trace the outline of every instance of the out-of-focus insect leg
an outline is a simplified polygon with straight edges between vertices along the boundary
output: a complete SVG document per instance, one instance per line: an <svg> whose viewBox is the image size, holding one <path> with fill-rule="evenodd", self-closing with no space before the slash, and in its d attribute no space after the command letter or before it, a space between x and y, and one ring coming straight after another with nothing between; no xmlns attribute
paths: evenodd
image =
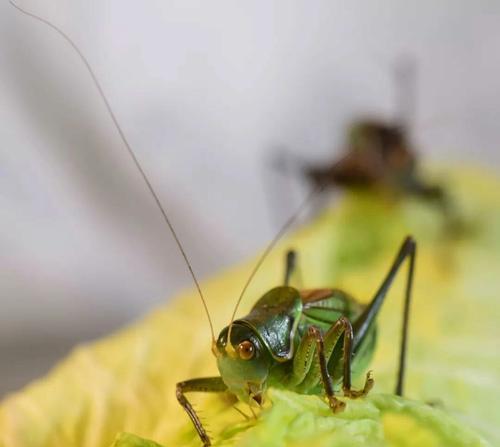
<svg viewBox="0 0 500 447"><path fill-rule="evenodd" d="M210 439L198 416L190 403L183 393L190 392L223 392L228 389L220 377L212 377L206 378L192 379L177 383L176 390L176 396L179 402L189 416L204 446L210 446L211 444Z"/></svg>
<svg viewBox="0 0 500 447"><path fill-rule="evenodd" d="M414 131L417 101L417 62L414 55L404 54L397 58L394 68L394 84L396 104L395 105L396 112L395 117L395 121L403 131L409 134Z"/></svg>
<svg viewBox="0 0 500 447"><path fill-rule="evenodd" d="M286 255L286 263L284 281L284 285L287 286L289 285L291 277L294 272L296 268L296 257L297 259L296 252L293 250L289 250Z"/></svg>

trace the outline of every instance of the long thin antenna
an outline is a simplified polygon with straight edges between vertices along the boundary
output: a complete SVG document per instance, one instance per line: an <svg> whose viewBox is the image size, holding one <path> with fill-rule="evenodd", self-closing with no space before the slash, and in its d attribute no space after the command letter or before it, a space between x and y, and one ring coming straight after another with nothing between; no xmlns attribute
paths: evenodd
<svg viewBox="0 0 500 447"><path fill-rule="evenodd" d="M89 73L98 92L108 112L123 143L154 199L178 247L181 254L185 261L203 304L209 323L213 342L215 343L215 337L214 330L207 305L200 286L191 265L180 241L158 197L135 154L128 141L116 117L95 73L87 59L79 48L69 36L58 27L46 19L28 11L17 5L13 0L9 0L10 4L20 12L36 20L41 22L54 30L71 46L80 58Z"/></svg>
<svg viewBox="0 0 500 447"><path fill-rule="evenodd" d="M226 350L231 350L232 346L230 340L231 332L236 313L245 293L257 272L270 252L302 212L309 204L312 199L316 197L317 194L323 190L323 186L319 185L311 191L293 214L287 220L269 244L254 267L243 288L238 299L231 317L227 338Z"/></svg>

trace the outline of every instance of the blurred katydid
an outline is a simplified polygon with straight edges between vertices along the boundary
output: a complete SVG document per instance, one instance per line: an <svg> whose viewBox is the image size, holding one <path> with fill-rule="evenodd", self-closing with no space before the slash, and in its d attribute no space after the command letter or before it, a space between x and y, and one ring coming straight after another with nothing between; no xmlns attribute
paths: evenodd
<svg viewBox="0 0 500 447"><path fill-rule="evenodd" d="M416 104L417 70L416 63L412 58L404 57L397 60L394 76L395 83L396 111L394 120L374 118L356 120L348 127L340 156L337 150L333 159L320 164L301 159L284 150L277 151L272 161L273 165L284 174L298 175L305 178L310 184L323 186L325 190L347 190L383 192L393 197L416 198L432 205L443 214L445 226L445 236L463 235L468 226L458 210L451 194L443 185L426 180L419 165L419 159L412 136L412 124L415 118Z"/></svg>
<svg viewBox="0 0 500 447"><path fill-rule="evenodd" d="M297 262L294 251L287 253L283 285L273 288L258 300L248 315L235 320L236 312L247 288L262 263L284 233L293 223L298 215L321 188L316 189L286 223L264 252L251 274L240 295L228 326L224 328L216 340L206 301L183 247L157 195L119 125L99 82L88 61L70 37L49 21L21 8L11 0L11 4L21 12L51 27L73 47L89 72L119 134L128 152L150 191L185 261L199 294L209 321L212 337L212 351L216 359L220 377L190 379L177 384L176 393L179 402L190 417L204 446L210 445L210 440L197 414L185 396L186 392L230 392L243 402L262 404L267 387L281 387L304 394L313 394L326 398L333 413L342 412L347 404L336 396L335 386L340 384L345 397L356 398L366 395L374 385L371 372L367 373L363 390L354 390L351 385L351 375L366 369L374 352L376 337L376 319L390 287L402 264L408 258L409 264L405 293L402 333L395 394L402 395L404 382L409 313L416 249L415 241L410 237L405 238L387 275L368 305L362 305L349 295L339 289L331 288L300 290L291 286L290 281Z"/></svg>

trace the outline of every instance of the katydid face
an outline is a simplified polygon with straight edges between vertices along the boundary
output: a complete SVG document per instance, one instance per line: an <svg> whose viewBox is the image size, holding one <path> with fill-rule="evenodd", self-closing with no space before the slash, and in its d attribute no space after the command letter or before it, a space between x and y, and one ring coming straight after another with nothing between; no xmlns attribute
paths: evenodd
<svg viewBox="0 0 500 447"><path fill-rule="evenodd" d="M260 404L265 390L267 380L272 362L272 358L267 349L258 338L252 329L243 324L237 322L233 324L231 331L231 341L232 349L227 349L228 326L222 330L217 341L217 364L222 378L231 393L235 394L241 401L249 402L251 398Z"/></svg>

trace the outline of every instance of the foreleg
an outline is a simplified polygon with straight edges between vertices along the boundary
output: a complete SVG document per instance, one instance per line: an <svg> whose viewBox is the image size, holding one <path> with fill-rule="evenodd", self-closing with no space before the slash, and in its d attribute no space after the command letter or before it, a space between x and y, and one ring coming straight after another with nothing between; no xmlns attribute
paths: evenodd
<svg viewBox="0 0 500 447"><path fill-rule="evenodd" d="M228 389L220 377L212 377L210 378L205 378L193 379L177 383L176 390L176 396L179 402L189 416L199 436L205 447L211 445L210 439L207 433L193 407L184 394L188 392L223 392Z"/></svg>

